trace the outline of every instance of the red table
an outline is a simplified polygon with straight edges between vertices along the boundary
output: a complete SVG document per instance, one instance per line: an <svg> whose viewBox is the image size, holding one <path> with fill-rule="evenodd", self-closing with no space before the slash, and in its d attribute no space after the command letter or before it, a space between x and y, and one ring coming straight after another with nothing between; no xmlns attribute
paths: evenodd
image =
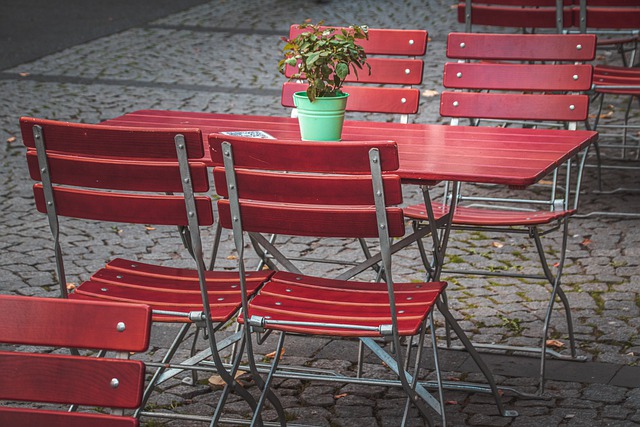
<svg viewBox="0 0 640 427"><path fill-rule="evenodd" d="M411 124L359 121L345 121L343 133L343 140L395 140L399 146L400 168L398 173L405 181L420 184L430 184L440 181L455 181L504 184L514 187L525 187L535 183L572 156L597 140L597 131L578 131L433 125L429 124ZM200 128L205 138L208 133L228 131L261 130L277 138L286 139L300 139L297 119L282 117L238 115L154 110L140 110L107 121L102 124L141 127L149 126L186 127Z"/></svg>

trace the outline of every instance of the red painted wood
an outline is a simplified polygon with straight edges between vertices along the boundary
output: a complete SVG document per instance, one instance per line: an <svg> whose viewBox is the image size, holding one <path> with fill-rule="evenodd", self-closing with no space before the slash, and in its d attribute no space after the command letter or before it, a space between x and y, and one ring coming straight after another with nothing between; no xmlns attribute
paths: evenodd
<svg viewBox="0 0 640 427"><path fill-rule="evenodd" d="M582 64L578 65L570 64L522 64L500 63L446 63L444 68L443 85L447 88L493 90L550 91L586 91L591 89L592 74L593 70L591 65Z"/></svg>
<svg viewBox="0 0 640 427"><path fill-rule="evenodd" d="M202 307L198 278L196 270L161 266L116 258L106 265L106 267L94 273L90 280L80 285L69 298L87 300L107 300L123 302L144 302L154 309L187 313L191 311L200 311ZM205 277L214 321L226 321L239 309L241 304L239 277L238 272L207 271ZM248 296L253 295L272 274L272 270L246 273L246 287ZM188 318L162 315L154 315L154 321L169 322L188 322Z"/></svg>
<svg viewBox="0 0 640 427"><path fill-rule="evenodd" d="M587 95L554 95L548 94L540 95L505 93L450 92L442 92L440 114L449 117L468 117L494 119L534 120L555 120L577 121L586 120L589 100Z"/></svg>
<svg viewBox="0 0 640 427"><path fill-rule="evenodd" d="M123 352L146 350L149 343L151 316L150 306L77 301L61 299L0 295L0 342L14 344L42 347L64 347L112 350ZM0 364L4 373L0 377L0 400L63 404L67 405L74 404L93 407L110 407L134 409L140 405L144 386L145 366L139 361L66 355L62 354L15 352L0 351ZM22 407L18 408L3 406L0 410L0 425L15 426L119 426L138 426L137 420L129 417L118 417L96 413L82 414ZM113 378L120 382L116 388L112 386Z"/></svg>
<svg viewBox="0 0 640 427"><path fill-rule="evenodd" d="M188 156L193 159L202 158L203 150L201 142L202 138L199 130L192 128L181 128L173 129L166 126L159 126L154 129L135 129L120 127L61 122L27 117L21 117L20 124L24 143L27 147L35 148L32 129L34 125L42 126L45 143L48 150L70 154L125 158L176 159L176 154L174 140L175 134L181 134L185 137Z"/></svg>
<svg viewBox="0 0 640 427"><path fill-rule="evenodd" d="M501 0L496 1L486 0L480 1L473 1L471 13L471 23L474 25L482 25L515 28L557 28L555 1L551 0L532 1L520 0L507 1ZM563 10L563 27L570 27L573 22L573 17L570 9ZM466 13L466 6L463 0L458 5L458 22L465 23Z"/></svg>
<svg viewBox="0 0 640 427"><path fill-rule="evenodd" d="M588 0L586 14L586 25L588 29L620 29L618 30L630 29L637 30L640 26L640 5L636 2L630 2L634 5L623 5L617 8L615 4L604 6L599 6L595 7ZM579 7L574 7L574 18L575 26L579 26L580 12Z"/></svg>
<svg viewBox="0 0 640 427"><path fill-rule="evenodd" d="M318 200L322 200L326 203L341 205L371 205L375 203L370 177L361 175L339 175L327 176L292 174L273 174L247 171L249 172L235 173L241 198L250 199L259 199L271 202L292 203L314 203ZM402 203L402 192L400 178L396 175L388 175L383 178L385 183L385 202L389 205L396 205ZM226 184L225 172L223 168L214 168L214 180L218 195L228 197Z"/></svg>
<svg viewBox="0 0 640 427"><path fill-rule="evenodd" d="M95 303L73 302L68 300L48 298L25 297L2 295L0 299L0 342L27 345L43 345L55 347L68 347L140 352L146 350L149 343L151 313L150 308L142 305L127 305L107 303ZM123 322L126 326L126 330L122 332L115 329L118 322Z"/></svg>
<svg viewBox="0 0 640 427"><path fill-rule="evenodd" d="M378 238L378 228L374 208L335 207L331 206L287 205L279 203L265 203L243 202L241 205L243 228L248 231L286 235L356 238ZM388 227L389 235L393 237L400 237L404 235L405 230L402 218L402 210L398 208L387 208ZM223 228L232 229L231 217L228 200L224 199L218 202L220 221Z"/></svg>
<svg viewBox="0 0 640 427"><path fill-rule="evenodd" d="M111 193L58 187L54 191L58 215L93 220L161 225L189 225L184 200L181 196L137 195L126 193ZM201 196L196 198L199 224L204 225L213 225L213 214L210 197ZM46 205L44 197L42 184L38 183L33 187L37 210L46 214Z"/></svg>
<svg viewBox="0 0 640 427"><path fill-rule="evenodd" d="M3 368L4 375L0 376L0 399L5 400L33 401L40 402L87 405L108 407L135 408L140 404L144 382L144 365L141 361L82 357L60 355L7 352L0 352L0 363ZM115 389L109 384L113 378L121 379L119 387Z"/></svg>
<svg viewBox="0 0 640 427"><path fill-rule="evenodd" d="M16 427L33 427L37 426L58 427L84 427L88 426L97 427L135 427L139 426L139 421L134 418L113 416L101 414L77 413L62 413L55 411L26 408L18 408L0 407L0 425Z"/></svg>
<svg viewBox="0 0 640 427"><path fill-rule="evenodd" d="M569 132L562 130L452 126L413 123L409 124L389 122L353 121L346 120L343 132L343 142L374 140L386 137L397 141L400 166L396 173L406 182L431 183L446 180L503 184L516 187L525 187L538 181L567 159L597 140L597 132L579 131ZM103 123L133 127L155 126L159 123L188 125L201 128L204 134L235 130L263 130L275 137L300 141L297 119L285 117L220 114L158 110L142 110L133 112ZM213 160L207 159L208 165L213 166ZM477 150L481 142L484 150ZM514 159L521 161L514 164Z"/></svg>
<svg viewBox="0 0 640 427"><path fill-rule="evenodd" d="M48 158L49 173L53 183L58 184L79 186L91 188L110 189L129 191L170 192L183 192L178 164L174 162L170 163L131 161L89 157L84 157L50 154ZM190 168L192 184L195 192L205 192L209 190L206 166L202 163L191 163ZM41 180L40 170L35 149L27 149L27 160L31 178L37 181Z"/></svg>
<svg viewBox="0 0 640 427"><path fill-rule="evenodd" d="M408 86L421 84L424 65L423 60L414 58L425 55L428 35L425 30L372 29L368 29L369 39L357 41L364 47L368 56L367 61L370 67L370 72L366 66L356 74L352 72L347 78L346 82L371 84L371 86L347 85L342 88L343 92L348 93L347 111L394 114L416 114L418 110L420 93L418 89L403 87L380 87L379 84ZM283 85L282 98L282 106L294 107L292 96L294 92L306 90L306 84L294 82L287 82ZM290 37L294 37L304 31L294 24L290 29ZM286 76L290 77L297 71L295 67L287 67ZM391 58L387 56L407 56L412 58ZM385 57L376 57L370 55L385 55Z"/></svg>
<svg viewBox="0 0 640 427"><path fill-rule="evenodd" d="M263 317L270 316L279 320L296 321L312 321L378 327L392 322L388 305L388 293L385 283L353 282L339 281L277 272L259 295L251 301L250 314ZM414 335L436 300L447 285L443 282L431 282L429 283L400 283L394 285L399 289L397 303L398 323L400 335ZM314 327L284 326L272 325L273 329L312 334L340 336L381 336L376 331L367 332L318 326Z"/></svg>
<svg viewBox="0 0 640 427"><path fill-rule="evenodd" d="M210 134L208 138L213 167L223 166L222 142L232 141L234 148L233 154L235 166L242 168L284 170L299 172L338 173L369 173L369 151L373 146L380 151L381 167L383 171L394 171L399 166L396 142L391 141L377 140L366 143L355 141L319 142L306 141L302 144L298 141L287 141L236 137Z"/></svg>
<svg viewBox="0 0 640 427"><path fill-rule="evenodd" d="M368 40L359 40L357 43L364 47L367 54L378 55L392 55L415 56L421 56L426 53L428 31L420 30L382 29L374 28L368 28ZM290 39L305 31L296 25L290 26Z"/></svg>
<svg viewBox="0 0 640 427"><path fill-rule="evenodd" d="M415 114L418 112L420 92L418 89L412 88L375 87L344 85L342 91L349 94L346 109L348 111L397 114ZM283 86L281 102L283 106L294 107L293 94L300 91L306 91L307 83L285 82Z"/></svg>
<svg viewBox="0 0 640 427"><path fill-rule="evenodd" d="M595 56L596 35L590 34L496 34L467 33L450 33L448 37L447 50L447 57L461 59L509 60L520 61L591 61Z"/></svg>
<svg viewBox="0 0 640 427"><path fill-rule="evenodd" d="M366 59L371 71L365 66L362 70L358 70L357 75L351 70L345 81L349 82L383 84L416 85L422 84L424 61L420 59L386 58L371 57ZM298 71L297 67L287 66L285 76L289 78L293 76Z"/></svg>
<svg viewBox="0 0 640 427"><path fill-rule="evenodd" d="M530 212L520 211L511 211L502 209L476 208L461 206L457 206L453 219L453 224L458 225L499 226L511 226L515 224L526 226L544 225L574 214L577 210L545 211L534 211ZM408 218L427 221L427 216L424 204L407 207L404 211ZM433 206L436 212L443 213L448 212L448 206L438 203L434 203Z"/></svg>

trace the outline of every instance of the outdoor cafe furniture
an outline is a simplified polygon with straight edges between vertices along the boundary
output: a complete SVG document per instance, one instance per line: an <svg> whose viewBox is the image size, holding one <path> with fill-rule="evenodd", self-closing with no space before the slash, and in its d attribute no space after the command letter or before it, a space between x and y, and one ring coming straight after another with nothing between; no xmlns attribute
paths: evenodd
<svg viewBox="0 0 640 427"><path fill-rule="evenodd" d="M560 128L563 133L575 132L578 123L587 119L590 98L584 93L591 88L593 67L583 62L595 58L596 39L595 35L449 33L447 47L447 57L458 62L446 62L442 81L446 89L440 97L440 116L451 118L450 125L455 126L466 120L477 126L507 126L511 127ZM447 272L452 273L547 280L552 287L544 318L540 347L515 348L483 343L483 347L539 353L541 357L539 393L544 390L545 362L547 353L559 358L577 359L569 301L561 286L561 278L566 256L569 218L577 212L582 175L587 153L587 146L576 157L557 164L545 185L538 186L536 191L516 191L512 186L492 188L489 194L484 194L471 185L459 185L456 191L458 201L452 222L453 229L484 232L501 235L520 234L531 238L535 244L540 267L537 272L520 272L507 269L454 268L454 263ZM556 296L562 301L565 312L571 355L564 356L547 348L550 321ZM406 213L419 227L420 221L428 221L424 204L407 208ZM530 156L539 155L534 151L513 156L507 163L519 167L528 165ZM446 187L442 203L433 204L436 211L445 211L450 189ZM549 238L554 233L561 236L559 245ZM483 140L477 140L477 149L486 149ZM549 246L556 255L551 260L546 252ZM555 143L546 147L547 151L556 150ZM505 149L514 144L505 140Z"/></svg>
<svg viewBox="0 0 640 427"><path fill-rule="evenodd" d="M397 144L390 141L310 142L248 138L211 134L209 138L216 190L221 199L217 202L220 221L224 229L232 229L241 277L245 274L245 232L254 233L327 238L363 238L380 240L384 282L336 280L326 273L306 275L297 268L295 272L277 271L253 299L245 299L239 321L245 325L247 357L254 379L260 376L253 352L251 332L262 334L279 331L279 340L262 390L263 395L254 411L252 423L258 418L275 374L287 376L287 368L277 369L287 334L359 339L397 375L397 379L384 384L401 386L407 397L403 419L407 418L409 409L415 405L429 425L433 425L432 410L441 416L442 425L446 425L442 385L432 313L447 283L442 282L396 282L391 258L391 239L405 235L404 215L401 208L402 194L400 177L394 173L398 166ZM419 383L418 374L421 367L423 343L428 329L430 333L437 381L438 399ZM378 377L317 374L307 371L305 379L349 383L379 385L384 382ZM401 337L419 340L414 364L402 351ZM376 339L390 343L381 346Z"/></svg>
<svg viewBox="0 0 640 427"><path fill-rule="evenodd" d="M20 121L30 175L36 182L33 188L37 210L47 215L54 240L54 249L61 296L76 300L114 301L146 304L153 308L153 322L172 323L180 326L169 349L159 364L146 363L157 368L145 391L137 416L156 387L185 368L190 369L197 363L174 358L192 325L203 331L208 343L209 357L213 357L213 368L229 386L219 400L213 417L201 417L216 422L221 415L227 393L230 389L254 405L254 398L228 374L218 351L243 338L241 332L219 341L215 333L237 315L241 301L238 272L206 271L200 234L200 226L211 226L214 222L213 208L208 194L209 184L207 167L203 160L205 152L201 132L192 126L133 128L69 123L23 117ZM90 277L71 280L66 274L65 265L73 262L73 251L67 251L64 228L69 222L59 220L64 217L82 219L87 226L93 221L176 226L194 262L193 268L176 268L137 261L136 255L147 251L144 246L122 255L130 258L114 258ZM251 297L273 272L260 270L247 276L245 290ZM181 417L190 418L189 414L168 414L157 412L141 412L144 416ZM79 281L72 294L67 292L67 283Z"/></svg>
<svg viewBox="0 0 640 427"><path fill-rule="evenodd" d="M404 184L416 184L422 186L427 206L432 206L428 188L442 181L500 184L515 188L525 188L536 183L597 140L597 133L592 131L519 128L503 128L468 126L447 126L424 124L409 124L382 122L346 121L343 133L344 141L357 141L387 139L397 141L400 165L396 172ZM280 117L222 114L157 110L140 110L103 122L106 126L153 127L161 125L168 126L192 126L201 129L203 134L239 131L262 131L278 139L296 140L300 138L297 121L291 118ZM433 228L447 223L446 216L394 243L391 248L394 252L430 234L434 235ZM378 253L366 261L349 269L336 279L347 279L354 276L381 260ZM444 234L434 245L435 259L444 260L448 234ZM477 146L480 140L483 144L482 155L478 155ZM204 158L206 164L214 166L210 158ZM527 159L514 165L514 159ZM470 348L471 355L476 352Z"/></svg>
<svg viewBox="0 0 640 427"><path fill-rule="evenodd" d="M136 409L141 404L145 378L145 366L143 362L129 359L130 352L145 352L149 346L151 321L151 308L145 305L6 295L0 295L0 343L20 345L10 352L7 347L0 351L0 365L3 373L0 377L0 399L6 401L0 407L0 425L9 427L50 426L81 427L89 426L104 427L135 427L139 425L139 419L124 415L124 409ZM115 352L113 356L97 358L78 354L78 349ZM71 354L56 352L60 347L75 349ZM69 410L69 405L75 405L73 411ZM42 404L50 404L43 409Z"/></svg>

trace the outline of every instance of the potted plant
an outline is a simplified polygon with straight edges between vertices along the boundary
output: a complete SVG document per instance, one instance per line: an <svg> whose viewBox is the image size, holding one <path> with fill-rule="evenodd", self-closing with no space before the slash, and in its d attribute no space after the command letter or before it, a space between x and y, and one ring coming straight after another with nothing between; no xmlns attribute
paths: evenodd
<svg viewBox="0 0 640 427"><path fill-rule="evenodd" d="M357 76L359 69L366 65L370 70L370 66L366 62L366 54L363 47L355 41L369 38L365 26L353 26L346 28L322 27L323 20L316 25L307 22L299 26L303 31L292 39L282 38L286 43L283 49L284 56L278 63L279 72L285 74L287 66L299 67L297 71L291 76L289 80L307 80L308 90L294 93L294 102L297 108L302 140L336 141L340 139L348 94L341 91L345 78L352 72Z"/></svg>

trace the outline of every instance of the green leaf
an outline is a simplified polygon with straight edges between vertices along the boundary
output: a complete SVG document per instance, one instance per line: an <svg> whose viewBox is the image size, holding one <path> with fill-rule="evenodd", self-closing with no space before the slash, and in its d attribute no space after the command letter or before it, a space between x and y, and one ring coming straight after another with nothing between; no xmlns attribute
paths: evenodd
<svg viewBox="0 0 640 427"><path fill-rule="evenodd" d="M335 71L337 76L342 80L344 80L349 73L349 67L346 63L342 62L341 62L336 65L336 67Z"/></svg>

